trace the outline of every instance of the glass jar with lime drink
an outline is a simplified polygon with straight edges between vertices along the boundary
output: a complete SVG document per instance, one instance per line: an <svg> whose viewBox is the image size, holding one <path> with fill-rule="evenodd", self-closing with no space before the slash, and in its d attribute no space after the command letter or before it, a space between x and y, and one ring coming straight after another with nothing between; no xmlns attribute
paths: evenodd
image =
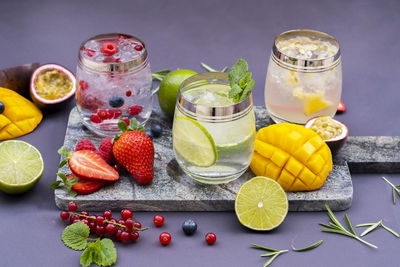
<svg viewBox="0 0 400 267"><path fill-rule="evenodd" d="M247 63L245 63L245 70L239 70L237 74L231 75L237 68L233 67L229 77L227 73L213 72L198 74L187 79L181 84L175 111L173 127L173 147L178 164L188 175L200 182L214 184L229 182L237 178L247 170L253 153L255 134L255 119L251 95L251 89L254 83L247 71ZM243 88L236 87L240 80ZM232 92L232 86L237 90ZM232 75L233 79L229 79Z"/></svg>

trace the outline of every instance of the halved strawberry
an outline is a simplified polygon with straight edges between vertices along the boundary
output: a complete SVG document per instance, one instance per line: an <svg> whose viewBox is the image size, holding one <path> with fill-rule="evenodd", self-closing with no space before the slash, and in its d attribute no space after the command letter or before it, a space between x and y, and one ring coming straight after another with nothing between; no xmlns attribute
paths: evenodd
<svg viewBox="0 0 400 267"><path fill-rule="evenodd" d="M84 195L93 193L97 191L105 185L108 183L106 181L98 180L93 180L84 179L74 174L67 175L67 179L76 178L79 180L72 186L72 189L78 193L80 195Z"/></svg>
<svg viewBox="0 0 400 267"><path fill-rule="evenodd" d="M93 179L111 181L115 181L119 179L119 175L117 171L105 162L99 155L92 151L86 150L79 151L73 152L69 159L69 166L72 172L78 176L85 179Z"/></svg>

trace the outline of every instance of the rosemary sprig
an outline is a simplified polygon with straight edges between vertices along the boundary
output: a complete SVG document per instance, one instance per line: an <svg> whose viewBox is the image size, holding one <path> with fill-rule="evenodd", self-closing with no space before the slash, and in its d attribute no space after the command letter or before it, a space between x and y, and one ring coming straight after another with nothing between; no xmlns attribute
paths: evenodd
<svg viewBox="0 0 400 267"><path fill-rule="evenodd" d="M226 66L221 70L220 71L213 68L203 62L200 63L203 68L209 72L226 72L228 69L228 67Z"/></svg>
<svg viewBox="0 0 400 267"><path fill-rule="evenodd" d="M344 226L340 223L331 210L328 205L325 205L326 209L327 209L327 213L331 221L330 225L328 225L320 223L320 225L324 226L326 228L322 228L322 231L325 232L334 233L344 235L355 239L369 246L374 248L378 248L378 247L362 239L358 236L356 234L347 215L345 215L346 221L349 227L350 231L344 228Z"/></svg>
<svg viewBox="0 0 400 267"><path fill-rule="evenodd" d="M375 223L365 223L356 225L356 227L363 227L370 226L359 236L364 236L374 230L378 227L380 226L382 227L389 232L398 238L400 237L399 233L398 233L392 229L387 226L386 227L383 223L383 219L381 219L381 220Z"/></svg>
<svg viewBox="0 0 400 267"><path fill-rule="evenodd" d="M320 240L306 247L297 249L293 246L293 243L291 246L293 251L300 252L310 250L315 248L319 246L323 243L323 240Z"/></svg>
<svg viewBox="0 0 400 267"><path fill-rule="evenodd" d="M400 189L397 187L400 187L400 185L395 185L390 182L387 178L383 177L382 178L383 180L389 184L392 188L392 192L393 204L396 204L396 192L399 197L400 197Z"/></svg>
<svg viewBox="0 0 400 267"><path fill-rule="evenodd" d="M271 251L268 253L259 255L262 257L272 257L262 266L264 267L269 266L280 254L288 252L288 250L279 250L262 246L255 244L251 244L252 246L256 248L261 249L268 251Z"/></svg>
<svg viewBox="0 0 400 267"><path fill-rule="evenodd" d="M162 79L171 71L167 69L163 70L162 70L152 73L152 79L155 80L162 81Z"/></svg>

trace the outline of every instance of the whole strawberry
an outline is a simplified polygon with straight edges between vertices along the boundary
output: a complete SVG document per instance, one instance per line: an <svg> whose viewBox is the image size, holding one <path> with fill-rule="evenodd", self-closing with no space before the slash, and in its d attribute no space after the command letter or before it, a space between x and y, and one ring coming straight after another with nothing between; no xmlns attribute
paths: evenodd
<svg viewBox="0 0 400 267"><path fill-rule="evenodd" d="M117 124L123 133L120 135L115 137L113 147L113 154L118 163L122 165L134 178L139 184L149 184L153 179L154 173L153 169L154 157L154 147L152 141L144 132L144 128L138 125L137 121L133 118L130 122L129 129L125 122L121 121Z"/></svg>

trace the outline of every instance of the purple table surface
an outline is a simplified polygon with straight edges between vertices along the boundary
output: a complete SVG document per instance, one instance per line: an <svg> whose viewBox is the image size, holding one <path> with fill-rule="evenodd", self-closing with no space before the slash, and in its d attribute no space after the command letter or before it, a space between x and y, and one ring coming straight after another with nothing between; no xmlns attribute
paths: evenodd
<svg viewBox="0 0 400 267"><path fill-rule="evenodd" d="M336 117L348 125L351 135L400 135L399 50L400 2L395 0L376 1L372 0L346 1L313 0L293 1L286 0L256 1L180 1L176 0L162 1L48 1L20 1L2 0L0 4L0 37L0 69L37 61L42 63L55 62L75 71L79 45L85 39L96 34L110 32L123 32L137 35L146 42L153 70L184 68L202 71L199 63L203 61L216 68L232 65L240 57L247 59L256 83L254 91L255 105L264 105L263 92L268 59L273 38L283 31L299 28L308 28L323 31L335 36L341 45L343 64L343 99L349 110ZM162 228L154 228L142 234L140 241L134 244L116 244L118 255L117 266L261 266L267 260L258 256L263 252L250 248L250 242L280 249L290 249L290 243L300 248L323 238L324 242L318 249L301 253L291 251L278 257L271 266L395 266L400 240L380 228L364 238L380 247L372 249L350 238L321 232L318 222L328 223L328 218L324 212L290 212L282 225L272 232L254 232L242 227L233 212L164 212L166 223ZM24 195L12 196L0 193L0 266L78 266L80 253L65 247L59 238L65 225L59 218L59 211L54 204L54 195L48 185L54 181L59 157L56 152L63 142L69 111L74 107L73 102L64 110L46 114L43 121L33 133L19 138L36 146L44 157L45 171L41 180L35 188ZM379 178L384 174L353 174L354 190L353 205L348 211L336 213L340 219L346 212L354 224L377 221L383 218L388 226L400 232L400 206L392 204L390 187ZM182 222L188 218L194 218L200 227L194 237L185 237L181 229ZM146 226L152 226L153 212L137 212L134 216ZM161 247L157 236L164 231L170 232L174 239L168 247ZM203 238L207 232L217 233L217 243L213 246L206 245ZM396 184L400 184L400 175L390 173L389 178Z"/></svg>

